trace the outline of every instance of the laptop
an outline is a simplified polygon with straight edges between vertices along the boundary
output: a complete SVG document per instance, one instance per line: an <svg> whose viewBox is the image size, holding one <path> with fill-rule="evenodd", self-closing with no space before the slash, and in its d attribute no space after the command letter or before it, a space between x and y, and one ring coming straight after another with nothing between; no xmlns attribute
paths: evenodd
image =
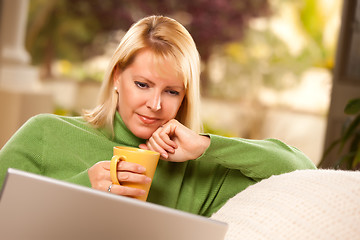
<svg viewBox="0 0 360 240"><path fill-rule="evenodd" d="M226 223L221 222L185 212L158 205L108 193L50 178L10 168L7 174L0 197L0 238L9 240L16 239L38 240L47 239L90 239L157 240L223 240L228 227Z"/></svg>

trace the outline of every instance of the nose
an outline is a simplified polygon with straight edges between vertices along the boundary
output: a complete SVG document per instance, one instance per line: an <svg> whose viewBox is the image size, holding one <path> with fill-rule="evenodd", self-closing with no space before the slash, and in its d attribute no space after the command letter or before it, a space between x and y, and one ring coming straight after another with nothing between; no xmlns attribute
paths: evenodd
<svg viewBox="0 0 360 240"><path fill-rule="evenodd" d="M161 93L155 92L152 94L151 95L146 103L147 108L151 109L153 111L157 111L161 109Z"/></svg>

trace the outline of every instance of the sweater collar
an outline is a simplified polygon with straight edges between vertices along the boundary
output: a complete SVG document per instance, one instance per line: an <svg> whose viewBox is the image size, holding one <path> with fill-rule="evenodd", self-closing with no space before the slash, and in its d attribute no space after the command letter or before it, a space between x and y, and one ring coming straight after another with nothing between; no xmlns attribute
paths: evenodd
<svg viewBox="0 0 360 240"><path fill-rule="evenodd" d="M145 143L145 140L137 137L127 128L120 115L116 110L116 112L114 118L114 139L117 143L128 146L138 147L140 144Z"/></svg>

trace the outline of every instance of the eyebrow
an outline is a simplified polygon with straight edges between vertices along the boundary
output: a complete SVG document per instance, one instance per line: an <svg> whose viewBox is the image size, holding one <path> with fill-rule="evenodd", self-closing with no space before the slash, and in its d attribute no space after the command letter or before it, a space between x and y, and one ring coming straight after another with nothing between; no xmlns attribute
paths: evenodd
<svg viewBox="0 0 360 240"><path fill-rule="evenodd" d="M145 77L139 75L135 75L134 78L135 80L139 78L144 80L151 84L151 85L155 85L155 83L149 79ZM183 86L166 86L166 88L172 89L176 89L185 90L185 87Z"/></svg>

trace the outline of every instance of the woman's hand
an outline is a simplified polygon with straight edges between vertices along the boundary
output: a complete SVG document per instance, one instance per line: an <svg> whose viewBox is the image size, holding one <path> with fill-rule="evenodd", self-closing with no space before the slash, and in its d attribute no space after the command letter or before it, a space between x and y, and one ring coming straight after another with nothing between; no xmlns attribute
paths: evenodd
<svg viewBox="0 0 360 240"><path fill-rule="evenodd" d="M151 182L151 179L147 177L143 174L146 169L142 166L138 164L120 161L117 169L118 173L117 174L120 185L113 184L111 188L110 192L115 194L132 197L142 196L147 193L144 190L123 186L120 184L128 182L144 184ZM108 191L109 187L112 183L110 176L110 161L103 161L97 163L90 168L89 167L88 174L92 188L104 191Z"/></svg>
<svg viewBox="0 0 360 240"><path fill-rule="evenodd" d="M139 148L155 151L160 153L163 160L178 162L183 162L189 160L195 159L201 156L210 144L210 137L200 135L186 127L176 120L172 119L164 125L156 130L145 144L141 144Z"/></svg>

